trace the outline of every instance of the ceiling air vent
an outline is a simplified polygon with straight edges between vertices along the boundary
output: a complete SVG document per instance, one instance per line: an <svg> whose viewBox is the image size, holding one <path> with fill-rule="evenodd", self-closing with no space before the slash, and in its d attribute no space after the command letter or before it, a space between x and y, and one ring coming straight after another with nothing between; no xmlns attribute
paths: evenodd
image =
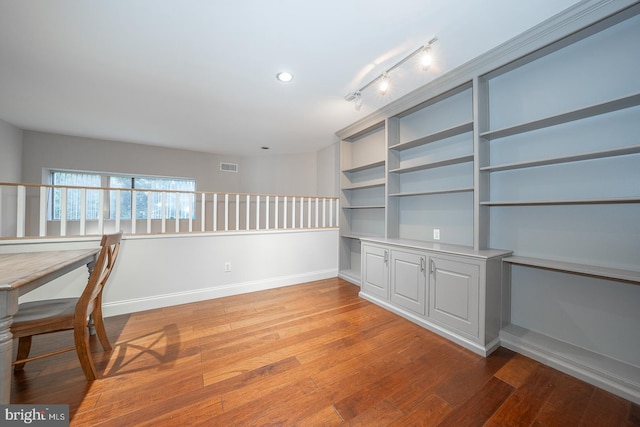
<svg viewBox="0 0 640 427"><path fill-rule="evenodd" d="M238 172L238 164L231 163L227 163L221 162L220 165L220 171L229 172Z"/></svg>

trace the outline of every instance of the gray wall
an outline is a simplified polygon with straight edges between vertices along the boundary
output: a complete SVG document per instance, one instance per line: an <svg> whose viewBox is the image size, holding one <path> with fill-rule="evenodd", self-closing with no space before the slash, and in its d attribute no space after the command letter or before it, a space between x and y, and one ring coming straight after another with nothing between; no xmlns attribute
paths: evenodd
<svg viewBox="0 0 640 427"><path fill-rule="evenodd" d="M339 160L339 142L336 136L334 139L334 143L317 152L317 160L318 164L317 169L317 192L319 196L328 196L337 197L339 185L338 180Z"/></svg>
<svg viewBox="0 0 640 427"><path fill-rule="evenodd" d="M24 131L21 179L16 180L28 183L43 183L43 173L50 169L82 170L115 173L186 177L196 178L198 191L207 191L295 195L317 195L317 181L335 180L336 171L331 160L327 160L332 150L322 156L323 162L322 173L318 173L318 153L282 155L268 153L262 156L246 157L236 157L136 144L30 131ZM238 173L220 172L219 162L238 163Z"/></svg>
<svg viewBox="0 0 640 427"><path fill-rule="evenodd" d="M21 179L22 153L22 130L0 119L0 182L17 182Z"/></svg>
<svg viewBox="0 0 640 427"><path fill-rule="evenodd" d="M0 119L0 182L19 182L21 178L22 140L22 131L18 128ZM7 235L15 231L16 225L16 212L15 189L6 187L8 188L0 188L0 236Z"/></svg>

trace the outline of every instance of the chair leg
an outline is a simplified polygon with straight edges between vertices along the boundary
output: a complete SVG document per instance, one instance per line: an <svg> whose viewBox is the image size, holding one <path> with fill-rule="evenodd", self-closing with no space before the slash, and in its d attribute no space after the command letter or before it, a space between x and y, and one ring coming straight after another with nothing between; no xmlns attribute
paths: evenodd
<svg viewBox="0 0 640 427"><path fill-rule="evenodd" d="M22 360L27 359L29 355L32 342L32 336L19 337L18 344L17 356L16 360ZM17 372L22 371L26 363L27 362L19 363L14 365L14 371Z"/></svg>
<svg viewBox="0 0 640 427"><path fill-rule="evenodd" d="M79 361L86 378L90 381L97 379L98 377L94 363L89 343L89 333L85 323L77 325L74 329L74 336L75 346Z"/></svg>
<svg viewBox="0 0 640 427"><path fill-rule="evenodd" d="M109 341L103 319L102 313L101 304L95 308L92 316L95 329L97 335L102 346L105 351L110 351L112 348Z"/></svg>

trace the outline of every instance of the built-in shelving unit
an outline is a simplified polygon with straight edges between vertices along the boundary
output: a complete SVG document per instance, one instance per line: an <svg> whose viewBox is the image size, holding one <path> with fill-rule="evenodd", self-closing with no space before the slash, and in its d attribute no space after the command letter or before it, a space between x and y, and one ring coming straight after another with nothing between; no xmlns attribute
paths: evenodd
<svg viewBox="0 0 640 427"><path fill-rule="evenodd" d="M384 236L385 206L386 172L385 146L386 148L384 121L368 127L341 140L341 171L340 175L341 201L341 208L340 277L355 283L359 283L360 277L361 237L376 236Z"/></svg>
<svg viewBox="0 0 640 427"><path fill-rule="evenodd" d="M465 252L501 250L502 279L490 274L485 278L488 288L495 289L493 280L501 280L501 296L479 301L479 310L500 311L502 344L640 403L640 285L640 78L636 77L640 64L640 1L582 0L563 13L379 110L337 133L341 140L342 243L341 274L360 284L362 256L369 257L371 283L363 295L399 313L438 323L438 304L423 287L447 294L450 284L428 277L405 287L404 278L424 269L424 260L435 260L444 271L451 261L463 271L464 259L441 259L441 247L453 245ZM377 280L389 289L381 298L378 292ZM447 303L463 308L452 292ZM362 252L361 239L367 244L368 254ZM388 267L397 260L399 271ZM484 352L493 345L483 341Z"/></svg>
<svg viewBox="0 0 640 427"><path fill-rule="evenodd" d="M597 33L589 26L545 47L543 55L536 52L481 76L478 81L488 105L479 124L479 174L484 187L478 205L489 210L489 244L512 249L515 255L503 259L504 295L511 303L503 308L502 345L540 360L634 401L640 401L639 347L624 345L628 338L640 343L637 329L618 322L616 333L626 338L622 341L588 327L599 317L612 324L631 295L638 295L637 286L640 282L640 154L637 135L640 130L640 80L626 71L640 66L640 56L631 54L640 42L640 18L637 5L617 15L606 17L597 23ZM556 302L575 298L576 290L589 296L593 306L564 306ZM628 322L640 324L640 316L630 311Z"/></svg>
<svg viewBox="0 0 640 427"><path fill-rule="evenodd" d="M436 241L433 236L433 229L439 229L442 243L473 246L473 194L474 190L473 173L474 161L473 138L472 83L468 82L451 89L388 119L388 213L387 234L389 238L409 239L430 242Z"/></svg>

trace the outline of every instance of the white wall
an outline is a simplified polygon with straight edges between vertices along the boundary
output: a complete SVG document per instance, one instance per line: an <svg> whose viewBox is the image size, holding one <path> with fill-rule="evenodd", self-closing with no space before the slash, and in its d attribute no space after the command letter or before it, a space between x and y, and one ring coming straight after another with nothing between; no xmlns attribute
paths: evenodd
<svg viewBox="0 0 640 427"><path fill-rule="evenodd" d="M337 276L337 229L318 230L303 230L185 235L125 236L121 248L120 257L104 296L106 316L132 312L284 286ZM82 268L20 297L22 301L77 295L86 283L87 271ZM54 250L61 247L68 249L96 247L99 242L97 238L80 238L54 242L31 242L0 246L0 253L19 252L41 250ZM224 272L224 262L231 262L231 272Z"/></svg>
<svg viewBox="0 0 640 427"><path fill-rule="evenodd" d="M22 168L22 131L18 128L0 119L0 182L19 182L21 178ZM0 188L0 236L10 235L15 232L16 226L16 213L15 190L8 188Z"/></svg>

